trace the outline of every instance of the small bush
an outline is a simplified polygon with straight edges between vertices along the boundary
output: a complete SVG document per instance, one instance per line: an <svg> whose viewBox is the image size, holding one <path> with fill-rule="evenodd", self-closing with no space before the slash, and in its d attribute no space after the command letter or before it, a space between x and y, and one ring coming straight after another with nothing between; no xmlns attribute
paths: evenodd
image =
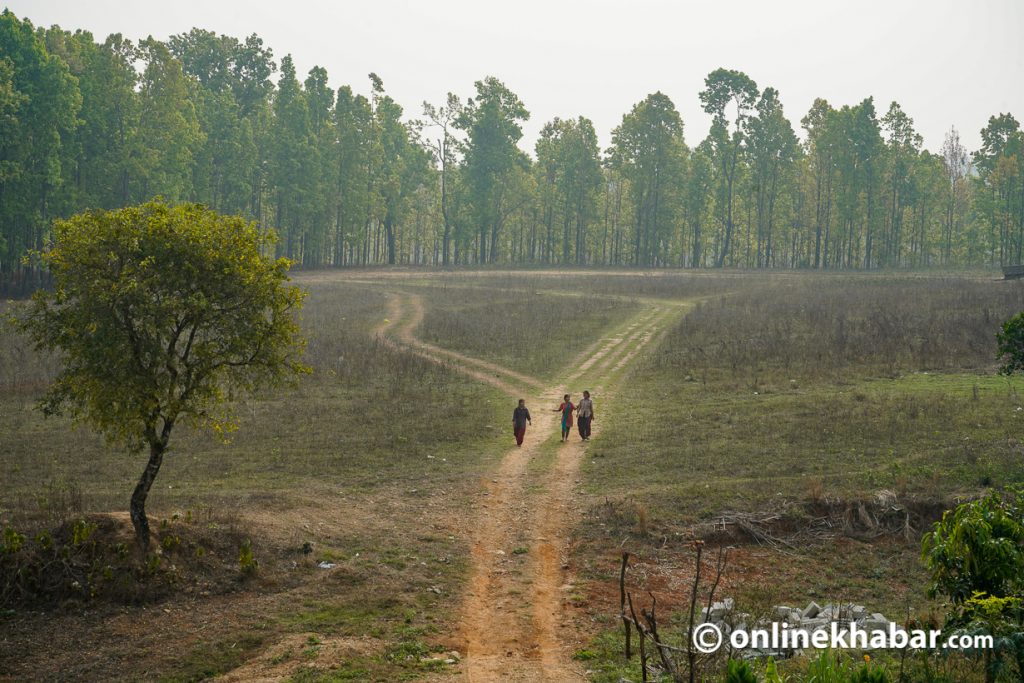
<svg viewBox="0 0 1024 683"><path fill-rule="evenodd" d="M1000 370L1003 374L1009 375L1020 372L1024 372L1024 313L1020 313L1005 322L996 336L998 355L1004 363Z"/></svg>
<svg viewBox="0 0 1024 683"><path fill-rule="evenodd" d="M727 683L758 683L757 677L748 663L744 661L734 660L729 660L727 667L725 681Z"/></svg>
<svg viewBox="0 0 1024 683"><path fill-rule="evenodd" d="M970 598L979 593L997 597L1011 596L1024 589L1024 510L1015 496L992 493L986 497L960 505L955 509L944 513L943 517L923 539L923 557L928 566L932 581L930 593L933 597L940 594L949 598L958 611L950 614L951 623L963 622L964 616L959 611Z"/></svg>
<svg viewBox="0 0 1024 683"><path fill-rule="evenodd" d="M872 663L869 657L865 656L865 661L858 666L850 657L830 650L826 650L819 653L817 657L809 664L805 680L808 683L889 683L890 679L885 669Z"/></svg>
<svg viewBox="0 0 1024 683"><path fill-rule="evenodd" d="M240 546L239 555L239 568L242 573L248 575L254 574L258 567L258 562L255 557L250 540L246 539Z"/></svg>

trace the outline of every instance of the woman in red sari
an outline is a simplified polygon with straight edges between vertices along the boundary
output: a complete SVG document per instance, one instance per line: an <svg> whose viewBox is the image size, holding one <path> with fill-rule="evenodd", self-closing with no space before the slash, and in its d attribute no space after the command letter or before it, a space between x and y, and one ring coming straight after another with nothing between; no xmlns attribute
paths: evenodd
<svg viewBox="0 0 1024 683"><path fill-rule="evenodd" d="M567 441L570 432L573 425L573 413L576 408L570 400L570 394L565 394L561 405L552 412L562 412L561 427L562 435L561 442Z"/></svg>

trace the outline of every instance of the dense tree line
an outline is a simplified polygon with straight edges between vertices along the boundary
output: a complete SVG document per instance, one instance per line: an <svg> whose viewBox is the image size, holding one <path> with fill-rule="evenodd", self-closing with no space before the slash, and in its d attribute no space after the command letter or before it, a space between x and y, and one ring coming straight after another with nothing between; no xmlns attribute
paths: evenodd
<svg viewBox="0 0 1024 683"><path fill-rule="evenodd" d="M713 121L708 136L692 150L684 141L682 119L669 97L655 92L632 107L612 133L611 148L601 150L593 123L582 116L545 123L531 158L518 147L529 112L519 97L493 76L477 82L470 98L453 95L410 116L388 95L380 78L370 73L366 95L346 86L331 88L326 70L315 66L301 82L291 57L276 58L255 34L243 40L197 29L162 42L149 38L136 42L115 34L98 43L88 32L38 28L6 11L0 18L0 284L16 288L34 287L41 275L24 255L45 245L52 220L89 209L111 209L161 196L170 202L199 201L223 213L240 214L277 233L279 252L306 267L381 264L578 264L707 267L866 269L1020 263L1024 246L1024 132L1011 114L994 115L982 131L982 148L969 155L952 128L938 154L924 149L912 119L895 101L881 114L872 98L838 108L819 98L801 120L802 140L783 111L778 92L737 71L719 69L708 75L699 100Z"/></svg>

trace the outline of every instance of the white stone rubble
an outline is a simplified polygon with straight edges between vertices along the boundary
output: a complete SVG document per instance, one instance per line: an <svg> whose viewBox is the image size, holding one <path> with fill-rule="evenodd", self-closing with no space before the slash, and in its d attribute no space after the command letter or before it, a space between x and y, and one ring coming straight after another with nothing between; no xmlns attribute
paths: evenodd
<svg viewBox="0 0 1024 683"><path fill-rule="evenodd" d="M847 603L819 605L813 600L802 609L781 605L773 606L769 611L767 617L752 621L751 614L737 611L731 597L720 601L716 601L708 608L702 608L698 623L712 623L719 627L727 644L729 634L734 630L771 629L773 623L784 624L789 632L805 631L809 635L820 630L831 631L835 622L839 633L848 632L852 622L862 631L870 632L889 629L890 620L878 612L869 613L865 606ZM805 654L800 650L773 651L756 648L747 648L736 654L748 658L771 657L784 658Z"/></svg>

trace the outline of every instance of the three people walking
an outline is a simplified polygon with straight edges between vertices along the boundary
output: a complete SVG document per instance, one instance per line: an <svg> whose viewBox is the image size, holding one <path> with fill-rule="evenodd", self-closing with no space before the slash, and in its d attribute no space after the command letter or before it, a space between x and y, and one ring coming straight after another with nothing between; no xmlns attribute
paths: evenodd
<svg viewBox="0 0 1024 683"><path fill-rule="evenodd" d="M591 433L591 425L595 415L593 403L589 391L584 391L579 405L572 403L570 394L565 394L562 403L552 411L561 413L560 425L561 429L561 442L567 442L575 419L580 436L583 441L589 440ZM512 418L514 435L518 446L522 446L524 439L527 425L532 425L531 415L525 404L525 399L519 399L517 407L514 409Z"/></svg>

